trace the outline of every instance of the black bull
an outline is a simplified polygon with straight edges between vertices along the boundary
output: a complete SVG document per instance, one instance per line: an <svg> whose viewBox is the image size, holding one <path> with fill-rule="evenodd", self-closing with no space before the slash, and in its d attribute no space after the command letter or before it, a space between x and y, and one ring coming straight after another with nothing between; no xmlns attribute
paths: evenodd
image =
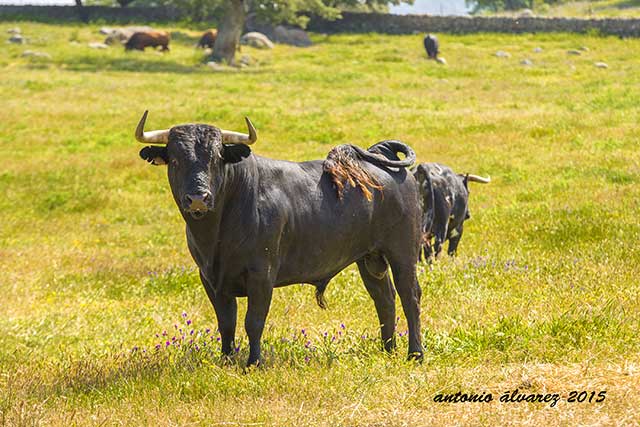
<svg viewBox="0 0 640 427"><path fill-rule="evenodd" d="M173 127L162 136L146 139L152 143L166 142L164 147L145 147L140 153L141 157L155 164L168 163L168 177L173 196L185 221L188 247L199 269L202 282L215 311L221 336L223 355L233 352L237 313L236 297L248 297L245 327L249 340L250 352L248 364L257 364L260 359L260 342L274 288L299 283L315 284L318 303L323 306L322 293L330 280L342 270L355 262L368 292L374 301L379 320L384 348L390 352L395 346L395 291L399 294L409 328L409 358L420 358L423 354L419 320L421 291L416 275L416 265L419 252L421 215L415 179L405 168L415 162L415 152L399 141L384 141L365 151L353 146L339 146L331 152L338 157L298 163L265 158L252 154L247 144L223 144L223 131L215 127L197 124ZM336 165L355 168L344 176L346 184L341 189ZM370 194L357 176L363 172L374 188ZM347 162L340 162L341 153L347 155ZM397 157L399 151L407 156L402 160ZM393 286L388 271L389 265L393 274ZM139 127L144 128L145 113Z"/></svg>

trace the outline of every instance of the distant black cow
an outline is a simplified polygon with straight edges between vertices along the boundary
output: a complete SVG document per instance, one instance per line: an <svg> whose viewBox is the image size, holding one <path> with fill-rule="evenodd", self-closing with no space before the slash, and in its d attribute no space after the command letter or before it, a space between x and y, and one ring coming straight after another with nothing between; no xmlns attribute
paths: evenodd
<svg viewBox="0 0 640 427"><path fill-rule="evenodd" d="M422 163L417 166L413 172L419 187L423 212L423 240L422 244L424 256L428 261L432 255L438 256L441 252L443 243L449 239L448 254L455 255L463 231L463 225L465 220L470 218L468 207L468 199L469 195L468 182L489 183L491 179L469 174L456 174L449 167L436 163ZM434 248L430 247L433 238L435 241Z"/></svg>
<svg viewBox="0 0 640 427"><path fill-rule="evenodd" d="M432 34L428 34L424 39L423 44L424 42L424 47L427 53L428 58L431 59L437 60L439 52L439 42L436 36Z"/></svg>
<svg viewBox="0 0 640 427"><path fill-rule="evenodd" d="M209 29L203 33L197 45L197 47L202 48L209 48L213 49L217 36L218 32L217 29Z"/></svg>
<svg viewBox="0 0 640 427"><path fill-rule="evenodd" d="M237 312L236 297L248 297L245 327L249 340L249 365L260 361L260 342L274 288L292 284L307 283L315 285L318 305L324 306L323 292L331 279L350 264L356 263L366 288L375 303L385 349L391 351L395 344L395 290L399 295L408 322L410 358L421 358L423 353L420 329L420 288L416 276L421 234L421 212L417 203L419 196L414 178L405 168L415 163L415 152L400 141L383 141L366 150L348 144L335 147L324 161L293 162L269 159L253 154L249 145L257 140L255 128L247 118L249 134L238 133L203 124L188 124L157 131L145 132L146 111L136 130L136 139L146 144L161 144L143 148L140 153L142 158L155 165L168 164L168 178L175 202L186 224L187 245L200 271L200 277L217 316L223 354L233 354ZM393 284L389 272L389 266L393 274Z"/></svg>
<svg viewBox="0 0 640 427"><path fill-rule="evenodd" d="M144 51L146 47L153 47L151 48L161 47L163 51L169 51L170 33L163 31L144 31L142 32L135 32L128 40L125 44L125 50L140 50Z"/></svg>

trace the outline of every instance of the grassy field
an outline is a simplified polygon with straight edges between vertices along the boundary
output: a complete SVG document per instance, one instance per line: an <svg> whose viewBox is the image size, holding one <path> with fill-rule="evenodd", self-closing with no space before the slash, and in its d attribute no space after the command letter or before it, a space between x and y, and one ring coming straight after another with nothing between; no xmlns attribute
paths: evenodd
<svg viewBox="0 0 640 427"><path fill-rule="evenodd" d="M239 425L264 426L545 425L631 425L640 423L639 263L640 161L638 122L640 115L640 41L570 35L498 35L440 36L447 67L424 60L420 36L313 35L315 46L306 49L278 46L271 52L242 48L253 60L250 68L214 71L202 64L203 57L186 35L175 37L170 54L125 52L120 48L92 51L86 43L101 40L96 26L18 24L31 43L23 46L4 44L0 52L0 295L0 425ZM143 110L150 109L149 128L187 122L206 122L242 131L244 114L252 118L260 133L255 153L293 160L323 159L332 147L346 142L366 146L389 137L411 143L421 161L440 161L460 171L492 176L492 184L472 186L471 213L457 258L419 266L426 357L423 364L406 363L405 316L398 317L399 351L391 356L378 351L376 312L353 266L334 279L327 292L329 310L318 309L309 285L276 290L264 339L265 367L246 374L247 341L240 327L238 356L229 364L218 357L214 315L187 251L183 223L171 198L164 169L140 161L133 131ZM499 396L516 389L525 394L560 394L559 403L502 403ZM493 393L491 403L435 403L436 394ZM567 402L573 391L606 391L605 402ZM51 59L20 56L26 49L49 53ZM582 46L590 48L578 57L565 52ZM509 51L512 58L495 58L496 50ZM595 68L595 61L607 61L609 69ZM16 24L2 23L3 35ZM533 66L519 64L530 57Z"/></svg>

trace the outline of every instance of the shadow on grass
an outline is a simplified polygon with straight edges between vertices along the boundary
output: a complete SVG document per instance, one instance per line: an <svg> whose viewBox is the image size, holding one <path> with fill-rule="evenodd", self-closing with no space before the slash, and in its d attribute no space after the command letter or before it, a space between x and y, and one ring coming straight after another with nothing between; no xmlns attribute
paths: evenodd
<svg viewBox="0 0 640 427"><path fill-rule="evenodd" d="M640 0L626 0L618 3L614 5L615 8L620 9L627 9L629 8L640 7Z"/></svg>
<svg viewBox="0 0 640 427"><path fill-rule="evenodd" d="M203 63L191 65L179 63L165 58L150 59L135 57L115 58L84 55L64 60L60 65L64 65L67 70L87 72L112 71L134 72L157 73L198 74L233 73L240 72L240 70L230 67L224 67L219 70L212 70ZM247 68L241 71L243 73L256 74L265 72L266 70Z"/></svg>

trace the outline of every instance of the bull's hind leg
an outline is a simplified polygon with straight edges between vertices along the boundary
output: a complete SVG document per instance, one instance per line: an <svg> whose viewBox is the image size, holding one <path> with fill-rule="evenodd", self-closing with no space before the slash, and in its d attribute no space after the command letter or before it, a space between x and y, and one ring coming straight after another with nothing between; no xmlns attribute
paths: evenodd
<svg viewBox="0 0 640 427"><path fill-rule="evenodd" d="M400 298L405 315L408 323L409 342L408 359L422 360L423 356L423 350L421 342L420 313L420 301L422 292L417 280L415 257L410 260L406 259L389 259L394 279L394 284Z"/></svg>
<svg viewBox="0 0 640 427"><path fill-rule="evenodd" d="M271 284L261 281L252 283L248 290L248 302L247 311L245 319L245 327L249 340L250 353L247 366L259 364L261 357L261 338L264 328L272 297L273 287Z"/></svg>
<svg viewBox="0 0 640 427"><path fill-rule="evenodd" d="M378 255L370 256L357 262L361 277L369 294L374 301L381 329L381 336L384 349L389 352L395 348L395 318L396 314L395 307L395 293L388 272L388 265L384 259Z"/></svg>
<svg viewBox="0 0 640 427"><path fill-rule="evenodd" d="M461 224L455 228L451 234L451 237L449 238L448 253L451 256L455 256L457 252L457 248L463 233L463 224Z"/></svg>

